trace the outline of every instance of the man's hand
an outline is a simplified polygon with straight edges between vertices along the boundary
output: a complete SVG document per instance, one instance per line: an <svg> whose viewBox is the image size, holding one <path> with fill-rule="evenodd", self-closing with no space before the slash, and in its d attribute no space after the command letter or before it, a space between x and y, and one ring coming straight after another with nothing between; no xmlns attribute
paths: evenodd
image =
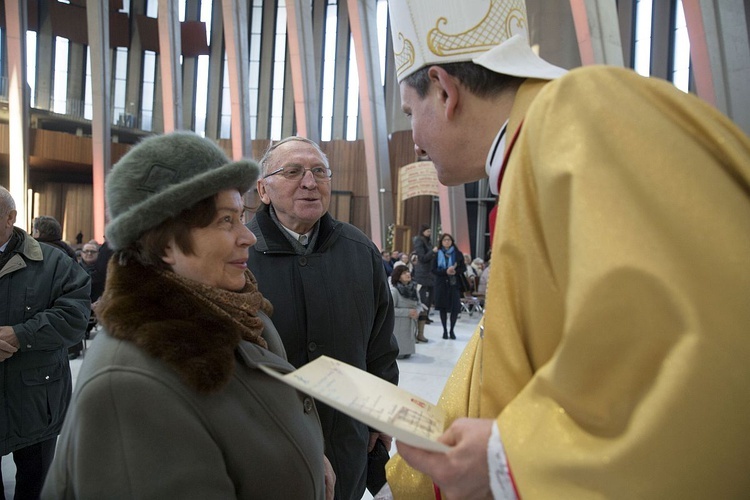
<svg viewBox="0 0 750 500"><path fill-rule="evenodd" d="M0 362L1 362L11 357L18 349L5 341L0 340Z"/></svg>
<svg viewBox="0 0 750 500"><path fill-rule="evenodd" d="M10 326L0 326L0 362L1 362L9 358L18 350L19 344L18 340L12 327Z"/></svg>
<svg viewBox="0 0 750 500"><path fill-rule="evenodd" d="M378 439L379 439L385 444L386 450L390 451L392 443L393 437L389 435L382 433L374 432L370 432L370 435L368 447L368 453L373 450Z"/></svg>
<svg viewBox="0 0 750 500"><path fill-rule="evenodd" d="M12 327L10 326L0 326L0 340L4 341L13 346L13 347L19 348L19 342L17 337Z"/></svg>
<svg viewBox="0 0 750 500"><path fill-rule="evenodd" d="M397 445L399 454L414 468L430 476L441 491L443 498L492 498L489 482L489 472L487 460L487 446L494 420L461 418L455 421L438 440L452 448L446 453L432 452L410 446L399 441Z"/></svg>
<svg viewBox="0 0 750 500"><path fill-rule="evenodd" d="M334 500L335 489L334 491L335 486L336 476L329 461L325 455L324 456L325 483L326 493L326 500Z"/></svg>

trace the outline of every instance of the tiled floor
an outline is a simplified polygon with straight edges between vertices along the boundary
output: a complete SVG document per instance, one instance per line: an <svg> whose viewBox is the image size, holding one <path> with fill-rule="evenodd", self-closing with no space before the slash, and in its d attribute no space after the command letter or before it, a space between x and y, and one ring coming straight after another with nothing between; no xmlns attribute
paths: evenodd
<svg viewBox="0 0 750 500"><path fill-rule="evenodd" d="M437 313L433 313L432 318L434 323L425 327L425 335L431 342L417 344L416 353L408 359L398 360L400 371L400 386L406 390L432 402L436 402L455 363L473 332L480 318L480 314L475 314L471 317L465 313L461 315L455 329L457 340L442 340L442 327ZM4 482L5 499L9 500L13 498L15 468L11 455L2 457L2 471ZM71 368L74 384L82 362L81 358L71 361ZM371 495L366 492L362 499L372 499Z"/></svg>

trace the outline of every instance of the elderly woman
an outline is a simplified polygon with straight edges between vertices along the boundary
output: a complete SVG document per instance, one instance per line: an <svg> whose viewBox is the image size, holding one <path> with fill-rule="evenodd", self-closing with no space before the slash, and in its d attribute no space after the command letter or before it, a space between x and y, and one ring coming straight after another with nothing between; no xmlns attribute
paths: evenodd
<svg viewBox="0 0 750 500"><path fill-rule="evenodd" d="M105 234L114 252L108 271L106 288L96 312L103 329L85 358L42 498L178 498L182 499L271 498L322 498L332 495L333 480L323 454L323 438L314 401L264 373L258 366L266 364L288 373L294 368L286 362L282 345L268 317L272 307L257 289L255 279L246 267L249 249L257 239L243 224L243 195L256 181L258 165L244 161L230 163L217 145L192 133L181 132L145 139L116 164L107 180L107 200L111 218Z"/></svg>
<svg viewBox="0 0 750 500"><path fill-rule="evenodd" d="M397 340L399 348L399 358L407 358L415 352L415 342L429 342L424 336L424 320L420 318L420 313L424 309L417 293L416 284L412 281L409 269L403 265L399 265L394 268L391 278L391 292L393 299L395 320L393 333Z"/></svg>

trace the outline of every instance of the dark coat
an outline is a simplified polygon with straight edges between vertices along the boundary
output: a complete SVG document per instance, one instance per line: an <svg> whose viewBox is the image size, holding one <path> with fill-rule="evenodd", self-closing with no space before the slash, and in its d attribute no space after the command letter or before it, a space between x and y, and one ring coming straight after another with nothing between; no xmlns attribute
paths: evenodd
<svg viewBox="0 0 750 500"><path fill-rule="evenodd" d="M418 260L414 270L413 279L417 284L430 287L434 286L434 275L431 273L436 254L432 251L434 247L428 237L418 235L413 238L413 252L418 256Z"/></svg>
<svg viewBox="0 0 750 500"><path fill-rule="evenodd" d="M455 247L454 253L456 261L456 273L453 280L448 276L446 269L438 269L438 258L436 256L433 262L432 269L432 273L435 277L433 292L435 310L460 311L460 300L462 293L460 288L459 275L463 275L466 269L463 254ZM442 247L437 252L443 252Z"/></svg>
<svg viewBox="0 0 750 500"><path fill-rule="evenodd" d="M83 339L90 311L90 278L79 264L58 249L39 243L18 227L13 229L18 241L10 257L0 271L0 325L12 325L20 345L19 350L0 364L0 387L3 393L0 402L0 456L27 446L53 438L59 434L70 398L72 385L67 349Z"/></svg>
<svg viewBox="0 0 750 500"><path fill-rule="evenodd" d="M393 335L394 316L391 296L379 251L369 239L355 227L335 220L327 213L321 219L314 251L307 255L297 255L292 246L271 218L268 209L262 208L248 225L259 241L251 248L248 264L258 281L259 289L274 306L273 320L284 342L290 362L298 367L323 355L343 361L394 383L398 383L398 368L396 362L398 346ZM337 475L336 498L341 500L360 499L365 488L366 457L369 434L367 426L320 403L318 407L326 441L326 453Z"/></svg>
<svg viewBox="0 0 750 500"><path fill-rule="evenodd" d="M55 247L65 252L68 256L77 261L77 256L76 258L75 250L69 245L65 242L60 239L50 240L40 239L36 240Z"/></svg>
<svg viewBox="0 0 750 500"><path fill-rule="evenodd" d="M97 259L94 264L94 270L91 274L92 278L92 290L91 295L93 301L97 300L102 294L105 287L107 271L107 267L113 253L106 240L100 247Z"/></svg>
<svg viewBox="0 0 750 500"><path fill-rule="evenodd" d="M324 498L324 444L313 399L262 372L258 366L265 364L287 373L294 367L269 350L242 339L236 324L216 314L211 307L139 265L130 262L123 273L109 269L110 282L98 316L105 327L96 337L86 355L42 498L47 499L177 498L182 499ZM269 320L263 333L270 347L282 345Z"/></svg>

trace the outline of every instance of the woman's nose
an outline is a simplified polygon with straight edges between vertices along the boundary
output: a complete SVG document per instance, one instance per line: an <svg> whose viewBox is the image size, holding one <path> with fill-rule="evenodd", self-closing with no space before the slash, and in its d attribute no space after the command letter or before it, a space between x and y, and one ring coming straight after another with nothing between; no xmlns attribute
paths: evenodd
<svg viewBox="0 0 750 500"><path fill-rule="evenodd" d="M247 246L253 246L257 241L257 239L253 232L242 223L242 229L240 229L241 233L239 240L240 245Z"/></svg>

